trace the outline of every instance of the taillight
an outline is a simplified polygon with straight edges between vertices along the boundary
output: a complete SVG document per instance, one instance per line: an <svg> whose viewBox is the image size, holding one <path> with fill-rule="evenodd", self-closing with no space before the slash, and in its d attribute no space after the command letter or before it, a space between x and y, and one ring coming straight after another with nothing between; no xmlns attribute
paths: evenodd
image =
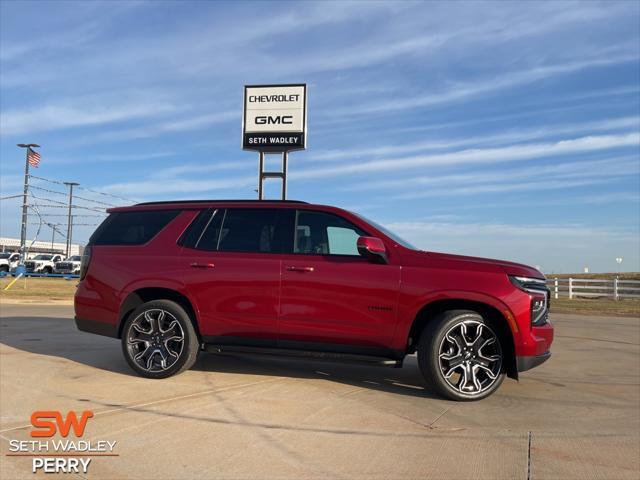
<svg viewBox="0 0 640 480"><path fill-rule="evenodd" d="M91 246L86 246L83 253L81 261L80 276L80 280L84 279L87 273L91 259L91 250L92 250Z"/></svg>

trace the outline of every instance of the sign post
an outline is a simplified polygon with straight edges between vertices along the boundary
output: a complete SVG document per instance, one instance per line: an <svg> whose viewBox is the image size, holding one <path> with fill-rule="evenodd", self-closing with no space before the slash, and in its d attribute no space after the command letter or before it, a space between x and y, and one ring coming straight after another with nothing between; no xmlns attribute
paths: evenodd
<svg viewBox="0 0 640 480"><path fill-rule="evenodd" d="M263 181L268 178L280 178L282 182L282 200L286 200L288 160L288 152L296 150L302 150L306 148L306 135L307 111L306 84L288 84L284 85L263 85L245 86L244 94L242 145L243 150L250 150L259 152L259 172L258 197L261 201L264 196ZM280 154L282 158L282 166L281 171L265 171L265 158L266 154Z"/></svg>

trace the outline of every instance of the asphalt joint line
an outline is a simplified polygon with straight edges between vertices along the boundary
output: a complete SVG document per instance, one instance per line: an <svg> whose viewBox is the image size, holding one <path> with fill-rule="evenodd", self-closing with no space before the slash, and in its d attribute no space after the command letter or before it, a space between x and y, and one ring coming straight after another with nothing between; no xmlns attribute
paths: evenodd
<svg viewBox="0 0 640 480"><path fill-rule="evenodd" d="M435 418L432 422L428 424L428 428L432 429L436 428L438 428L434 426L437 421L438 421L453 408L453 406L449 406Z"/></svg>
<svg viewBox="0 0 640 480"><path fill-rule="evenodd" d="M531 449L532 437L532 433L530 430L528 433L528 445L527 466L527 480L531 480Z"/></svg>

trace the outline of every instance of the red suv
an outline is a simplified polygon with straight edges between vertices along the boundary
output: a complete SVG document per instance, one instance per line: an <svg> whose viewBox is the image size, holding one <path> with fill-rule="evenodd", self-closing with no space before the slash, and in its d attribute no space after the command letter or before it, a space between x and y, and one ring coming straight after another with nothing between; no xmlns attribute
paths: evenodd
<svg viewBox="0 0 640 480"><path fill-rule="evenodd" d="M549 358L554 329L548 321L549 292L543 275L534 268L509 262L421 251L379 225L356 214L338 208L293 201L200 201L151 202L110 210L110 215L93 234L84 254L80 281L75 298L76 323L80 330L120 338L124 355L132 369L147 378L164 378L191 368L200 350L275 353L317 358L346 359L401 366L405 355L416 353L423 378L440 394L454 400L475 400L488 396L498 388L506 375L517 380L519 372L535 367Z"/></svg>

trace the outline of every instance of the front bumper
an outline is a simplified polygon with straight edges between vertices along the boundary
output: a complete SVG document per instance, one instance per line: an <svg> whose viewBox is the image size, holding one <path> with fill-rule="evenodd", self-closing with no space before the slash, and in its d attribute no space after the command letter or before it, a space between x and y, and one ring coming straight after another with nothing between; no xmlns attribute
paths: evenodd
<svg viewBox="0 0 640 480"><path fill-rule="evenodd" d="M541 355L531 356L516 356L517 368L518 372L526 371L534 368L538 366L543 363L550 358L552 352L547 352Z"/></svg>

